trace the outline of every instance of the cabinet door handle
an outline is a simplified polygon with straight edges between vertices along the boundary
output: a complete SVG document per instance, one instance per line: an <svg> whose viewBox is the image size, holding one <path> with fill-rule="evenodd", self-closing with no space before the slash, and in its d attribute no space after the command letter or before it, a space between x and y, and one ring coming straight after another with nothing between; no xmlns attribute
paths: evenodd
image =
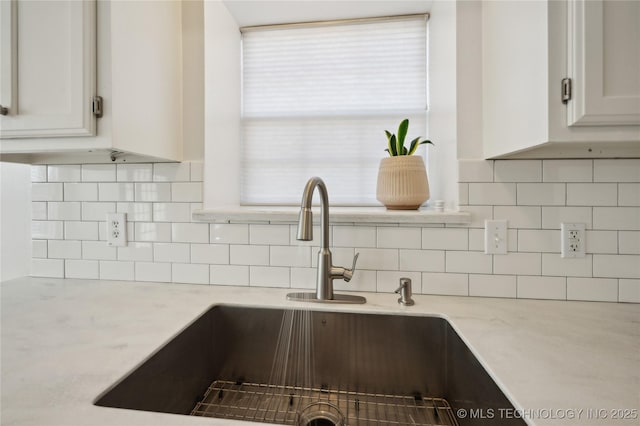
<svg viewBox="0 0 640 426"><path fill-rule="evenodd" d="M9 109L7 107L0 105L0 115L8 115L9 111Z"/></svg>

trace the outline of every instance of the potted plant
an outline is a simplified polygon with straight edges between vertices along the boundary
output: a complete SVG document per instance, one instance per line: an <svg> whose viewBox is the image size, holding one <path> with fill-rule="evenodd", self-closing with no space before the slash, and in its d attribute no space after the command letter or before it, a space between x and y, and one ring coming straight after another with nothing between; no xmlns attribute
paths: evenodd
<svg viewBox="0 0 640 426"><path fill-rule="evenodd" d="M409 147L405 147L405 139L408 131L409 119L403 119L398 128L397 135L385 130L388 143L387 151L390 156L381 160L379 169L377 185L377 198L387 209L396 210L417 210L429 197L429 186L423 157L413 155L421 144L434 144L428 140L421 140L419 136L410 142Z"/></svg>

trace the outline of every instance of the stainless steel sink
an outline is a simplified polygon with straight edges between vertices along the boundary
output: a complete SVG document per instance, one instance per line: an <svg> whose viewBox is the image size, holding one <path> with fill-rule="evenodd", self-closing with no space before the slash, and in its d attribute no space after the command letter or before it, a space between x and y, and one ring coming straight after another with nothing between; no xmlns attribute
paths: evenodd
<svg viewBox="0 0 640 426"><path fill-rule="evenodd" d="M101 395L94 403L99 406L258 421L271 423L315 425L344 424L394 424L525 425L521 419L499 417L500 409L513 410L512 405L446 320L438 317L389 315L219 306L213 306L133 371ZM465 410L466 416L455 416L459 409Z"/></svg>

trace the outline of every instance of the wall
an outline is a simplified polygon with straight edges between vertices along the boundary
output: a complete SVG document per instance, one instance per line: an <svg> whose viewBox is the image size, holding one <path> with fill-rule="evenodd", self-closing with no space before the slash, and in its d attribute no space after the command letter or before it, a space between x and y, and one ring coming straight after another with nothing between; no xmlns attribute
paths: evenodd
<svg viewBox="0 0 640 426"><path fill-rule="evenodd" d="M411 277L416 293L503 297L640 302L640 160L566 160L490 161L460 161L460 187L462 208L473 213L471 226L377 226L333 225L330 233L336 265L350 265L354 252L360 252L359 269L351 284L337 283L336 288L363 291L393 292L401 276ZM211 224L191 222L191 210L201 207L202 163L160 164L33 166L33 275L44 276L272 287L311 288L315 286L315 244L295 241L295 224L258 223ZM582 259L560 259L559 224L565 220L587 224L587 256ZM482 252L484 219L509 219L509 253L505 255L486 255ZM109 248L105 241L105 213L116 210L129 213L129 246Z"/></svg>
<svg viewBox="0 0 640 426"><path fill-rule="evenodd" d="M26 165L0 162L0 281L29 275L30 254L30 167Z"/></svg>

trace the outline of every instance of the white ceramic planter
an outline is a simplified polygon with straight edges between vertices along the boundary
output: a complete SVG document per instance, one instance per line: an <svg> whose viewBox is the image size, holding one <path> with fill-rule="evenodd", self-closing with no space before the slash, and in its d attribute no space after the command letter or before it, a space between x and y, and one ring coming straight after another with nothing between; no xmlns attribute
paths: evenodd
<svg viewBox="0 0 640 426"><path fill-rule="evenodd" d="M398 156L388 157L381 160L379 169L377 185L377 200L381 202L387 209L394 210L414 210L419 208L429 197L429 185L423 158L416 155L411 155L407 156Z"/></svg>

